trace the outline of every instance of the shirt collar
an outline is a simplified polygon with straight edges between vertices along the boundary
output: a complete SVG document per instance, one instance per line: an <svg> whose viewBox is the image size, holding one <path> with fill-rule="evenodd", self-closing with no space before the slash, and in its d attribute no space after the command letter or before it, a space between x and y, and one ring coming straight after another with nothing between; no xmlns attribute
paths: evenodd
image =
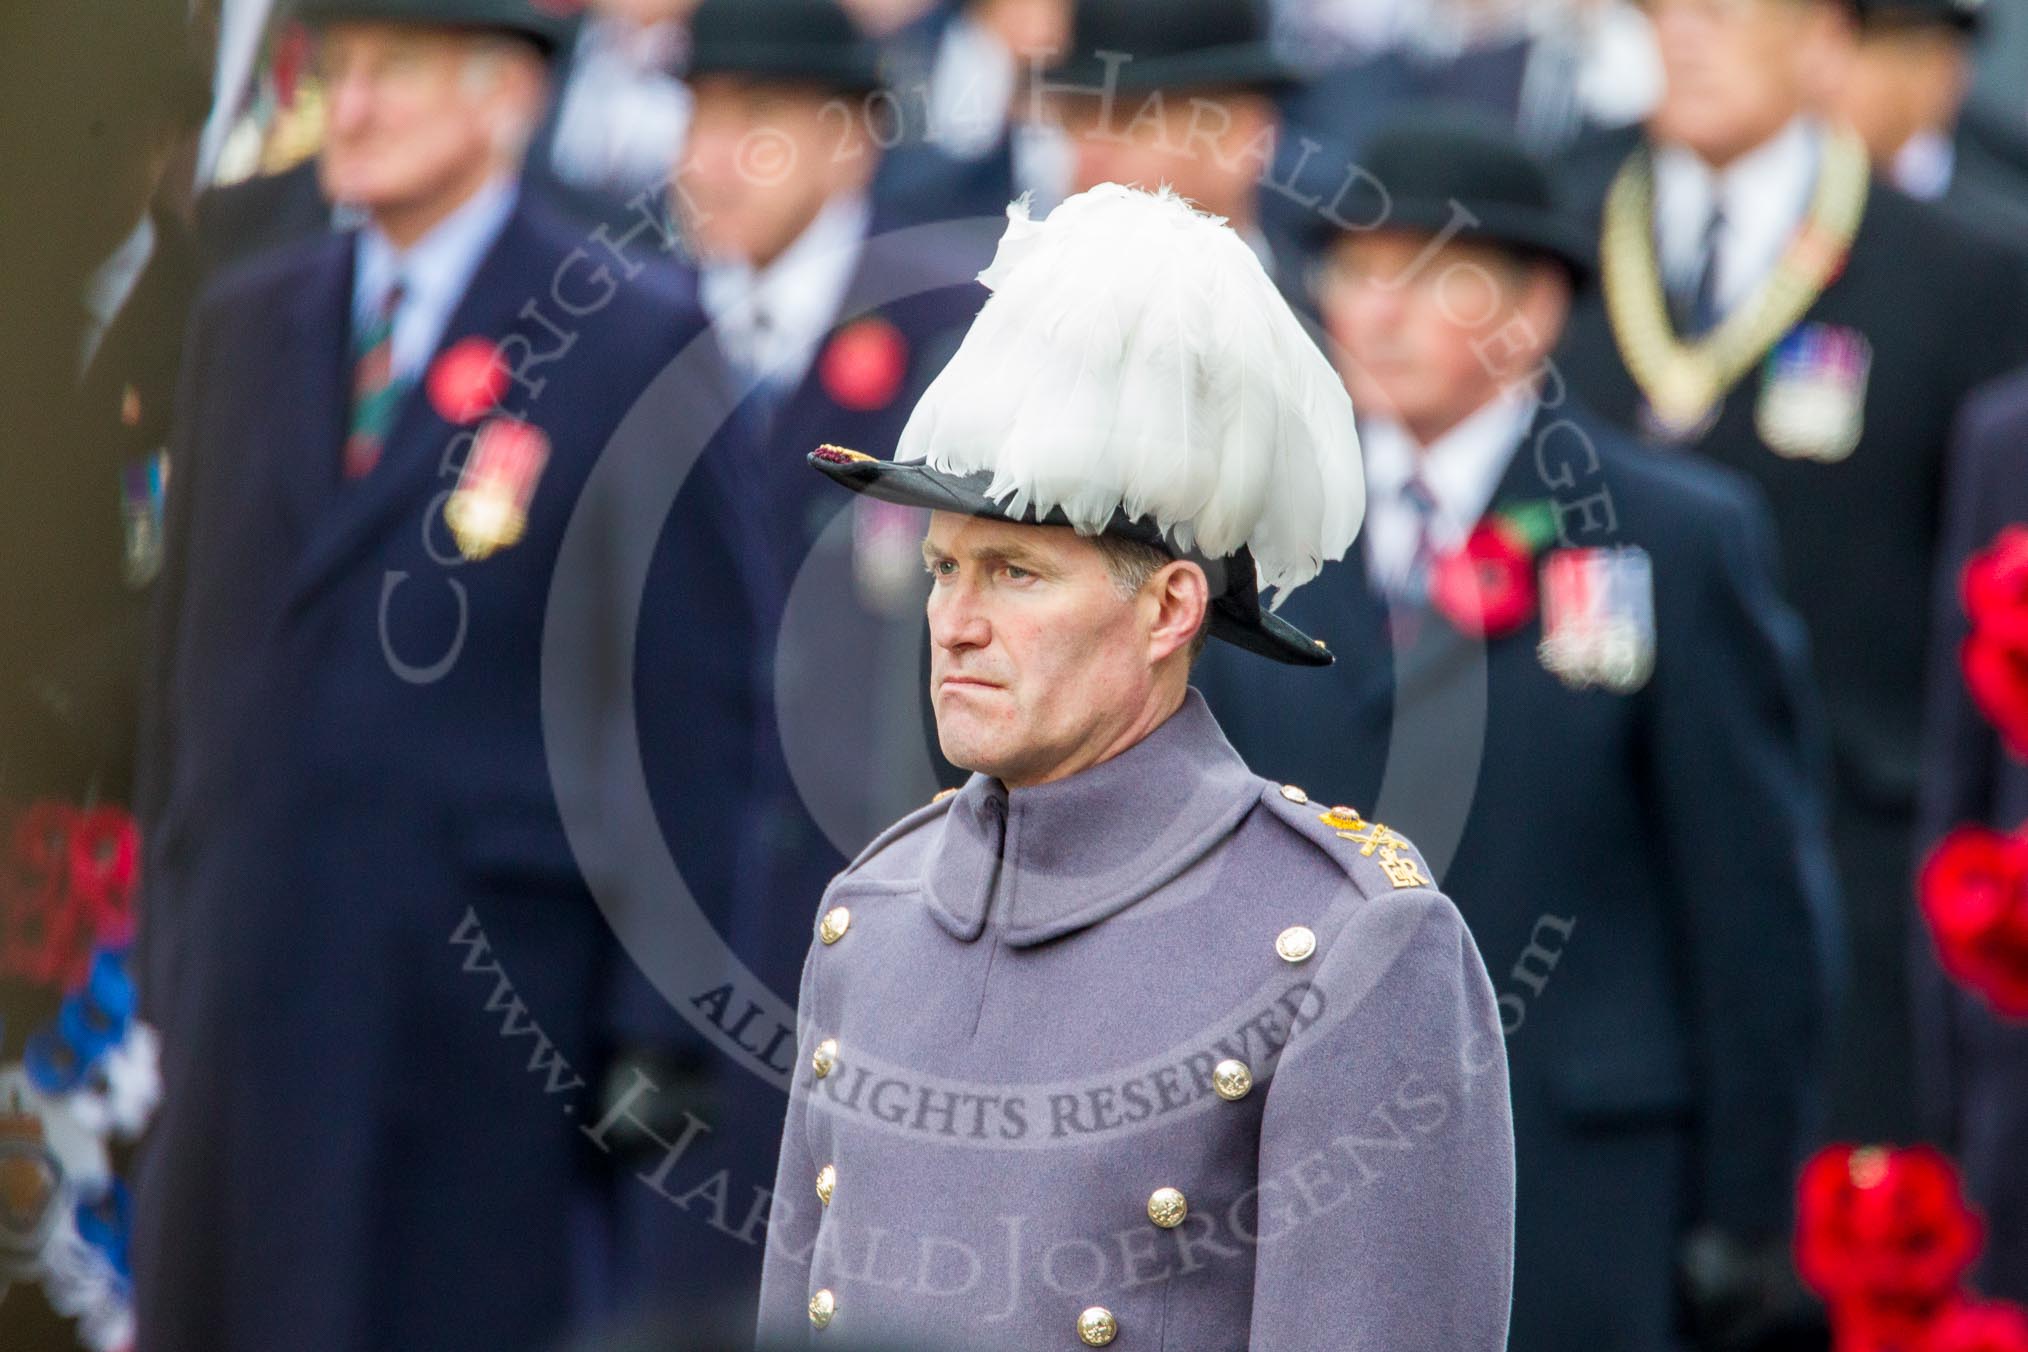
<svg viewBox="0 0 2028 1352"><path fill-rule="evenodd" d="M812 354L841 312L871 221L871 204L863 193L831 198L785 252L761 270L739 261L706 263L700 275L700 299L730 351L770 383L798 382ZM766 314L767 332L757 333L756 315Z"/></svg>
<svg viewBox="0 0 2028 1352"><path fill-rule="evenodd" d="M1912 135L1894 157L1891 173L1894 184L1907 194L1920 200L1933 201L1948 193L1956 168L1956 150L1952 138L1944 132L1932 129Z"/></svg>
<svg viewBox="0 0 2028 1352"><path fill-rule="evenodd" d="M930 75L928 89L928 140L961 160L977 160L997 143L1007 124L1006 110L1013 104L1021 72L1018 60L992 31L968 13L962 13L944 28Z"/></svg>
<svg viewBox="0 0 2028 1352"><path fill-rule="evenodd" d="M1723 308L1728 310L1769 273L1806 216L1814 183L1821 129L1813 119L1799 115L1769 139L1721 169L1714 169L1687 148L1673 143L1659 146L1655 155L1655 220L1663 272L1673 286L1692 285L1703 264L1705 233L1714 202L1722 202L1725 215L1716 292Z"/></svg>
<svg viewBox="0 0 2028 1352"><path fill-rule="evenodd" d="M397 371L412 370L429 352L517 201L517 183L510 175L494 177L405 251L397 249L379 228L369 222L359 230L353 296L355 325L366 322L379 310L389 288L398 277L405 291L391 361Z"/></svg>
<svg viewBox="0 0 2028 1352"><path fill-rule="evenodd" d="M1059 781L1010 792L994 778L975 773L949 804L924 870L924 900L938 923L959 941L972 942L992 923L1005 943L1018 947L1041 943L1099 922L1167 885L1230 835L1258 799L1262 787L1227 741L1202 697L1191 689L1179 710L1141 741L1113 758Z"/></svg>
<svg viewBox="0 0 2028 1352"><path fill-rule="evenodd" d="M1464 533L1479 520L1491 502L1504 471L1535 417L1538 402L1532 393L1503 391L1427 447L1419 447L1413 436L1397 422L1384 418L1361 418L1360 431L1370 499L1389 503L1397 498L1413 474L1419 473L1437 503L1437 520Z"/></svg>

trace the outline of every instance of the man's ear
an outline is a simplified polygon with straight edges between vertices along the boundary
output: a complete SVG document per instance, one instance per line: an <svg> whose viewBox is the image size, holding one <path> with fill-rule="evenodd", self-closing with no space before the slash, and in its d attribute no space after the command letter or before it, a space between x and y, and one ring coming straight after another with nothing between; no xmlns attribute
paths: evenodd
<svg viewBox="0 0 2028 1352"><path fill-rule="evenodd" d="M1210 599L1208 581L1202 567L1188 560L1174 560L1151 575L1142 592L1155 607L1150 635L1150 663L1159 664L1178 651L1189 648L1206 621Z"/></svg>
<svg viewBox="0 0 2028 1352"><path fill-rule="evenodd" d="M1540 349L1515 375L1526 375L1538 369L1543 359L1557 348L1571 308L1573 287L1569 275L1560 264L1544 260L1530 262L1517 301L1518 313Z"/></svg>

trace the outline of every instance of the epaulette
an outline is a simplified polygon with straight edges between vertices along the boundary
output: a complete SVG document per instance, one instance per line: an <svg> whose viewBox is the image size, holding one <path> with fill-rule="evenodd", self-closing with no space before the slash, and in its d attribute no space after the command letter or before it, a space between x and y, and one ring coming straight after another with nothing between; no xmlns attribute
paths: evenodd
<svg viewBox="0 0 2028 1352"><path fill-rule="evenodd" d="M1268 783L1260 797L1271 812L1338 862L1363 895L1374 896L1407 889L1434 889L1436 885L1427 863L1409 840L1383 824L1365 819L1356 808L1341 805L1324 807L1312 801L1304 790L1294 785Z"/></svg>
<svg viewBox="0 0 2028 1352"><path fill-rule="evenodd" d="M865 865L900 840L941 816L948 810L948 804L958 791L952 787L941 790L927 803L907 813L875 836L845 867L836 877L840 879L848 878L860 872Z"/></svg>

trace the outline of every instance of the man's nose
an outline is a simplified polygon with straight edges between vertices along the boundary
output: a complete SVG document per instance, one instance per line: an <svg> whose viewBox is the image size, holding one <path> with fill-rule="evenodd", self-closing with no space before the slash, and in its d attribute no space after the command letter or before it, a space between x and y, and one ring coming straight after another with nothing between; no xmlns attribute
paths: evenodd
<svg viewBox="0 0 2028 1352"><path fill-rule="evenodd" d="M346 65L327 89L331 130L342 133L357 131L370 120L373 96L371 76L357 63Z"/></svg>
<svg viewBox="0 0 2028 1352"><path fill-rule="evenodd" d="M963 582L948 584L931 592L927 607L931 639L938 647L952 651L986 646L991 640L991 628L976 590Z"/></svg>

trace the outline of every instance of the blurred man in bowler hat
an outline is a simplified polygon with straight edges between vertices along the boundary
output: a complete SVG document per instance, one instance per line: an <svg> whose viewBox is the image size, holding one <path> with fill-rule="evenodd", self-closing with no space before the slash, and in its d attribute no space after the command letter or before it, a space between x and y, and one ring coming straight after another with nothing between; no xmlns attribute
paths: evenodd
<svg viewBox="0 0 2028 1352"><path fill-rule="evenodd" d="M656 217L595 237L571 230L519 190L520 155L540 113L560 20L523 0L304 0L331 114L319 170L327 196L357 209L365 224L282 249L221 278L200 302L183 368L143 754L142 1005L163 1030L165 1104L141 1167L134 1246L141 1349L536 1348L565 1329L588 1260L572 1209L611 1160L577 1128L597 1114L616 989L626 969L563 828L564 800L597 803L602 786L545 740L544 622L564 533L616 428L701 321L675 276L650 266L674 242ZM695 589L636 601L653 622L736 635ZM727 718L714 696L657 673L693 712L692 754L724 764L708 739ZM695 822L723 835L710 794L688 804ZM571 662L594 674L614 655L584 650ZM693 410L660 408L664 427Z"/></svg>
<svg viewBox="0 0 2028 1352"><path fill-rule="evenodd" d="M1231 223L1301 312L1306 303L1294 244L1268 236L1262 205L1262 184L1274 176L1281 124L1275 99L1293 80L1270 43L1266 16L1253 0L1078 0L1069 50L1039 85L1044 113L1062 124L1073 156L1070 189L1081 192L1106 181L1137 185L1151 190L1164 185Z"/></svg>
<svg viewBox="0 0 2028 1352"><path fill-rule="evenodd" d="M2028 229L2028 173L1988 147L1963 115L1973 53L1985 10L1978 0L1858 0L1859 28L1849 70L1836 82L1832 111L1862 134L1877 172L1911 197L1938 202L1964 226L2016 246Z"/></svg>
<svg viewBox="0 0 2028 1352"><path fill-rule="evenodd" d="M1658 449L1689 452L1746 473L1764 489L1774 514L1786 593L1809 627L1816 679L1828 710L1832 764L1831 830L1848 916L1846 1002L1832 1033L1829 1132L1845 1137L1904 1139L1915 1127L1904 971L1923 665L1948 433L1968 391L2014 364L2028 342L2028 284L2012 256L1877 180L1862 140L1814 112L1825 78L1840 70L1852 40L1850 7L1827 0L1651 0L1667 87L1646 126L1595 141L1571 168L1601 226L1601 287L1577 305L1559 362L1575 393Z"/></svg>
<svg viewBox="0 0 2028 1352"><path fill-rule="evenodd" d="M1364 158L1377 183L1346 214L1376 227L1326 239L1319 307L1359 418L1370 505L1364 552L1326 570L1281 612L1331 642L1340 662L1308 682L1212 653L1199 681L1244 756L1282 766L1428 843L1499 987L1512 1071L1519 1179L1513 1347L1522 1352L1570 1347L1656 1352L1679 1346L1678 1309L1691 1310L1705 1345L1780 1315L1790 1173L1804 1146L1825 1011L1822 943L1836 917L1811 737L1817 732L1798 621L1776 593L1771 531L1760 495L1731 473L1653 458L1580 404L1548 363L1573 296L1593 280L1590 241L1555 206L1548 175L1508 132L1474 114L1421 108L1387 123ZM1457 581L1473 556L1507 574L1482 596Z"/></svg>
<svg viewBox="0 0 2028 1352"><path fill-rule="evenodd" d="M771 1182L785 1043L808 909L828 878L893 815L936 789L918 680L921 643L911 617L924 584L911 523L902 509L852 513L805 466L809 448L832 436L891 442L908 408L951 352L983 296L973 278L989 258L998 220L898 229L871 188L880 162L878 53L835 0L704 0L691 17L688 79L694 101L686 140L672 147L671 205L689 255L684 274L710 323L705 341L734 412L705 449L705 465L736 491L715 522L684 499L664 526L650 567L650 594L696 588L691 562L698 540L729 536L729 556L715 573L745 579L722 594L744 607L738 639L702 645L680 626L643 626L635 676L641 744L655 807L672 839L694 831L687 774L697 711L662 695L650 673L733 660L749 712L738 725L744 743L719 782L738 819L727 835L733 866L721 876L685 876L746 972L704 1003L730 1026L747 1007L779 1009L779 1020L751 1015L737 1054L707 1064L713 1134L697 1148L721 1152L736 1223ZM698 1281L699 1220L647 1188L620 1188L614 1294L623 1308L656 1307L688 1297ZM659 993L636 988L623 1020L638 1063L662 1084L671 1066L663 1044L688 1042L689 1030ZM758 1240L719 1236L708 1287L746 1315L758 1285ZM861 713L849 726L810 723L842 691L850 691ZM679 1139L681 1113L656 1128L663 1140Z"/></svg>

